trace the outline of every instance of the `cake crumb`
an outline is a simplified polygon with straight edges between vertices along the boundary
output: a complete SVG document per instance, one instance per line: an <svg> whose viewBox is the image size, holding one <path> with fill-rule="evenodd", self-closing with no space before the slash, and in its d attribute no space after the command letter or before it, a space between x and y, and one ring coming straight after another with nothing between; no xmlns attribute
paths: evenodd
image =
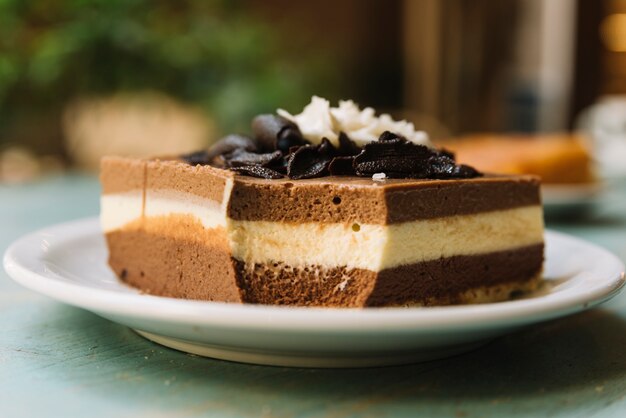
<svg viewBox="0 0 626 418"><path fill-rule="evenodd" d="M372 180L375 181L385 181L386 179L386 174L384 173L376 173L372 175Z"/></svg>
<svg viewBox="0 0 626 418"><path fill-rule="evenodd" d="M343 280L339 283L337 285L335 289L340 291L344 291L350 280L350 277L348 276L344 276Z"/></svg>

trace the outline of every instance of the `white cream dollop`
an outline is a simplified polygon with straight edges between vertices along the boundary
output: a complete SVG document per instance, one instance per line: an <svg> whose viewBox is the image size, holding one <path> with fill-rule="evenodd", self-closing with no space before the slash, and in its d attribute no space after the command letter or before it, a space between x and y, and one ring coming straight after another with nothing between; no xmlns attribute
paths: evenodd
<svg viewBox="0 0 626 418"><path fill-rule="evenodd" d="M313 95L311 102L306 106L300 114L293 115L282 109L278 109L277 113L281 116L297 124L301 132L305 138L315 144L319 144L324 137L328 138L334 145L338 145L338 133L335 129L329 101Z"/></svg>
<svg viewBox="0 0 626 418"><path fill-rule="evenodd" d="M331 107L329 101L314 95L311 101L300 114L293 115L282 109L278 109L277 113L281 116L296 123L305 138L315 144L320 143L325 136L332 144L337 146L339 133L343 132L358 145L362 146L369 142L377 140L383 132L388 131L398 134L414 143L428 146L432 146L425 131L416 131L414 124L404 120L396 121L388 114L376 115L373 108L367 107L361 110L356 103L351 100L340 101L338 107Z"/></svg>

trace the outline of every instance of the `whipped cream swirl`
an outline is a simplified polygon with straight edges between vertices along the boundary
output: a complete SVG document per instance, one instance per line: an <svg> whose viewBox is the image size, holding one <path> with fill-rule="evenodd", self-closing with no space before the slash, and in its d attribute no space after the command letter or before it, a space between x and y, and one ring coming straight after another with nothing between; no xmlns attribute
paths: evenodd
<svg viewBox="0 0 626 418"><path fill-rule="evenodd" d="M406 120L396 121L388 114L376 115L374 109L370 107L361 109L352 100L340 101L338 107L331 107L329 101L317 96L313 96L311 101L300 114L293 115L282 109L278 109L277 114L297 124L304 138L314 144L320 144L323 138L327 138L335 146L339 146L339 133L343 132L360 147L377 140L384 131L390 131L402 136L412 143L432 147L427 134L423 131L416 130L414 125Z"/></svg>

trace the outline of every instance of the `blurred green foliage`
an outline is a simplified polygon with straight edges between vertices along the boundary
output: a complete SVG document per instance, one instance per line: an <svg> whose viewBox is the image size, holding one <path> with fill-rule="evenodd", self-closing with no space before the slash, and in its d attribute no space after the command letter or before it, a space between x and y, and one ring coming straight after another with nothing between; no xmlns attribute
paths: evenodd
<svg viewBox="0 0 626 418"><path fill-rule="evenodd" d="M287 107L302 106L312 93L332 83L332 74L328 73L325 57L308 53L295 59L284 56L280 48L280 37L269 24L260 22L247 12L246 1L210 0L0 0L0 141L4 129L20 117L16 116L34 111L59 111L63 104L78 96L106 94L122 91L159 90L185 101L199 105L210 113L223 131L247 129L249 118L258 112L272 110L279 106Z"/></svg>

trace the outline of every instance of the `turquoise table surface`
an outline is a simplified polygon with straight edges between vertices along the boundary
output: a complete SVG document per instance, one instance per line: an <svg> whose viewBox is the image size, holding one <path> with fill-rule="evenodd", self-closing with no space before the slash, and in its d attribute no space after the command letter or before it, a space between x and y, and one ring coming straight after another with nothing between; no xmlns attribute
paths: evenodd
<svg viewBox="0 0 626 418"><path fill-rule="evenodd" d="M400 367L343 370L295 369L238 364L192 356L153 344L126 328L79 309L67 306L25 290L12 282L0 271L0 417L247 417L411 417L420 416L459 417L626 417L626 292L602 308L535 326L499 339L473 352L445 360ZM54 223L97 214L99 189L96 178L74 175L51 178L21 186L0 186L0 251L21 235ZM612 186L587 218L574 222L548 223L549 227L582 237L605 247L626 259L626 186Z"/></svg>

